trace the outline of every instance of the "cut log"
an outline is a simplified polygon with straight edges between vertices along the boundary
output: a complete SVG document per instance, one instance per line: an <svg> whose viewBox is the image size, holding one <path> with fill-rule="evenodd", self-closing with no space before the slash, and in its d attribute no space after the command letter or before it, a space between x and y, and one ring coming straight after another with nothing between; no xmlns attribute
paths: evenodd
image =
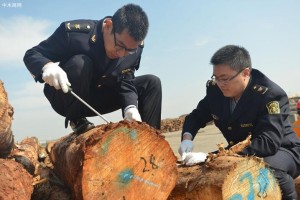
<svg viewBox="0 0 300 200"><path fill-rule="evenodd" d="M13 146L14 142L13 133L12 135L11 127L13 116L13 108L9 103L8 99L7 94L3 85L3 83L0 79L0 158L4 158L9 155Z"/></svg>
<svg viewBox="0 0 300 200"><path fill-rule="evenodd" d="M12 160L8 160L0 159L0 199L15 199L30 200L33 189L32 183L33 181L32 176L24 169L22 165Z"/></svg>
<svg viewBox="0 0 300 200"><path fill-rule="evenodd" d="M222 156L218 156L209 162L201 163L203 164L190 167L178 167L179 176L176 185L169 198L169 200L223 200L221 199L231 200L248 199L281 200L281 191L277 182L270 170L265 164L262 159L255 157Z"/></svg>
<svg viewBox="0 0 300 200"><path fill-rule="evenodd" d="M77 200L84 199L92 200L95 199L152 199L162 200L167 198L174 187L176 182L177 174L176 158L168 143L160 133L145 123L122 121L118 123L99 126L83 134L78 136L71 134L61 139L54 144L51 150L50 157L54 165L54 169L57 174L69 187L72 192L73 198Z"/></svg>
<svg viewBox="0 0 300 200"><path fill-rule="evenodd" d="M31 138L26 138L21 141L20 143L16 144L15 143L15 147L11 153L9 157L12 158L14 158L16 162L18 162L23 165L26 170L32 175L37 175L37 171L39 163L38 158L38 154L40 146L37 138L35 137L29 137Z"/></svg>
<svg viewBox="0 0 300 200"><path fill-rule="evenodd" d="M46 151L39 143L37 137L29 137L31 138L26 138L19 143L15 144L15 147L11 153L7 158L13 159L17 162L21 164L30 174L34 176L31 184L34 186L34 189L31 196L31 200L70 200L71 198L70 192L69 192L67 187L54 175L51 169L53 167L51 163L49 163L49 159L48 155Z"/></svg>

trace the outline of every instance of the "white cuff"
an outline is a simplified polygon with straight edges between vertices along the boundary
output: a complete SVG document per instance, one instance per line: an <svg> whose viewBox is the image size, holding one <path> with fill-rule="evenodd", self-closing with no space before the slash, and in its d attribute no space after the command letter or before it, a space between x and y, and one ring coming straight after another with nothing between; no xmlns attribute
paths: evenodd
<svg viewBox="0 0 300 200"><path fill-rule="evenodd" d="M181 136L184 137L185 135L189 135L192 139L193 137L193 135L191 133L187 132L186 132Z"/></svg>
<svg viewBox="0 0 300 200"><path fill-rule="evenodd" d="M136 108L136 106L134 105L128 105L128 106L124 108L124 114L128 109L132 108Z"/></svg>

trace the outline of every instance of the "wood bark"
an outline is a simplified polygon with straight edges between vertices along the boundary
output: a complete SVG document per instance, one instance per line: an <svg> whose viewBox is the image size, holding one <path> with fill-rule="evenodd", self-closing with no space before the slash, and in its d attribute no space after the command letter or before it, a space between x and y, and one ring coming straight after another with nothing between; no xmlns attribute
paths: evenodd
<svg viewBox="0 0 300 200"><path fill-rule="evenodd" d="M4 158L9 155L13 146L14 142L13 133L12 135L11 127L13 116L13 108L9 103L6 91L5 90L3 82L0 79L0 158Z"/></svg>
<svg viewBox="0 0 300 200"><path fill-rule="evenodd" d="M14 145L15 147L11 153L8 158L13 159L17 162L21 164L30 174L34 176L31 184L35 187L34 188L31 196L31 200L71 200L71 195L67 188L53 173L52 169L53 165L49 162L49 158L47 153L45 149L40 145L36 137L29 137L31 138L26 138L19 143Z"/></svg>
<svg viewBox="0 0 300 200"><path fill-rule="evenodd" d="M33 189L32 183L33 181L32 176L24 169L22 165L12 160L10 160L0 159L0 199L15 199L30 200Z"/></svg>
<svg viewBox="0 0 300 200"><path fill-rule="evenodd" d="M210 200L212 199L217 200L250 199L281 200L281 191L277 182L271 171L266 166L264 162L260 158L254 157L244 157L229 155L225 155L216 157L210 161L190 167L182 166L178 168L178 179L176 185L169 198L169 200Z"/></svg>
<svg viewBox="0 0 300 200"><path fill-rule="evenodd" d="M35 137L29 137L31 138L26 138L21 141L20 143L16 144L15 143L15 147L11 153L9 157L15 159L16 162L18 162L23 165L26 170L32 175L37 175L37 170L39 166L39 159L38 154L40 146L40 145L37 138Z"/></svg>
<svg viewBox="0 0 300 200"><path fill-rule="evenodd" d="M175 185L177 176L176 158L168 143L158 131L143 123L122 121L118 123L99 126L81 135L71 134L62 138L54 144L51 150L50 157L54 165L54 169L57 174L69 187L72 192L73 198L77 200L84 199L92 200L95 199L143 199L160 200L167 199Z"/></svg>
<svg viewBox="0 0 300 200"><path fill-rule="evenodd" d="M65 186L61 180L54 174L52 169L48 167L47 167L45 163L40 163L38 170L37 168L38 175L35 180L34 185L34 190L31 197L31 200L71 200L71 194L67 186Z"/></svg>

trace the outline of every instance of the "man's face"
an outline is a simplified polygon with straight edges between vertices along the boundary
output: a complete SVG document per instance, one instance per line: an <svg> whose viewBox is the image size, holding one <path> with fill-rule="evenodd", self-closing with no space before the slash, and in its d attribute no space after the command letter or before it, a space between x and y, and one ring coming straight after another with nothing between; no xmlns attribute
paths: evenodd
<svg viewBox="0 0 300 200"><path fill-rule="evenodd" d="M133 54L137 52L137 50L138 46L142 43L136 41L131 37L126 29L120 34L114 31L112 21L107 21L106 23L105 21L104 32L105 48L108 58L113 59L120 58L125 56L129 54Z"/></svg>
<svg viewBox="0 0 300 200"><path fill-rule="evenodd" d="M215 65L213 68L213 76L215 81L225 97L239 98L242 94L248 83L250 72L249 68L245 68L239 71L236 71L232 69L229 65L221 64L219 65Z"/></svg>

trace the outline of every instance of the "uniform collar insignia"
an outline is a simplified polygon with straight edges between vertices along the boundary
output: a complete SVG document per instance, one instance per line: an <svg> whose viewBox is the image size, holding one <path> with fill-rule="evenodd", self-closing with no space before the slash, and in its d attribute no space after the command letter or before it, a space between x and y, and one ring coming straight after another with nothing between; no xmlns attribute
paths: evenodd
<svg viewBox="0 0 300 200"><path fill-rule="evenodd" d="M94 44L96 41L96 35L94 35L96 34L92 35L91 40Z"/></svg>
<svg viewBox="0 0 300 200"><path fill-rule="evenodd" d="M71 30L70 23L67 23L67 29L70 30Z"/></svg>

